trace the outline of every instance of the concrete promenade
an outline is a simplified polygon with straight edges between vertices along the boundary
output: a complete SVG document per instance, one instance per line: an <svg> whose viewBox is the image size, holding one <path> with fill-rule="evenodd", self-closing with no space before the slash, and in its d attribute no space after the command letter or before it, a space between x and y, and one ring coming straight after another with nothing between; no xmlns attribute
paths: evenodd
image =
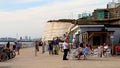
<svg viewBox="0 0 120 68"><path fill-rule="evenodd" d="M74 60L72 59L65 61L62 60L63 53L60 53L60 55L53 55L53 56L48 54L48 52L47 52L44 54L40 53L42 52L41 50L38 54L38 56L34 56L34 48L25 48L20 50L21 54L16 56L16 57L12 59L5 62L0 62L0 68L120 68L120 56L109 57L105 58L91 57L90 56L88 60Z"/></svg>

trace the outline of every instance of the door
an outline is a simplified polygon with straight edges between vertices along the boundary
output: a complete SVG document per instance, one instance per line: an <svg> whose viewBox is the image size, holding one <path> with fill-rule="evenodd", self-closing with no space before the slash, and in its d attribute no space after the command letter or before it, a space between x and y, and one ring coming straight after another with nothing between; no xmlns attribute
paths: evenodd
<svg viewBox="0 0 120 68"><path fill-rule="evenodd" d="M93 45L96 45L94 46L100 45L100 36L94 36L93 39Z"/></svg>

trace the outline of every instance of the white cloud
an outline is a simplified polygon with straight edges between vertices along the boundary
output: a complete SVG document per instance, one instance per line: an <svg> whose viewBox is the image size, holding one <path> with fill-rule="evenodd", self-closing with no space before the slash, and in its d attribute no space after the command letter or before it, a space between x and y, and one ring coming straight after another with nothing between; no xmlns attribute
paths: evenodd
<svg viewBox="0 0 120 68"><path fill-rule="evenodd" d="M22 10L11 11L5 12L0 12L0 22L1 26L0 24L1 30L0 28L1 33L0 37L4 35L13 36L15 36L17 32L18 33L22 36L23 35L28 35L36 37L39 37L41 35L44 28L43 28L45 24L48 20L58 19L65 18L72 18L72 12L74 16L73 17L77 15L79 13L86 11L90 11L94 10L94 9L99 7L100 8L104 8L105 6L105 4L101 4L104 2L107 3L107 1L101 0L97 1L99 0L68 0L65 2L59 2L61 1L57 2L57 1L54 3L43 6L33 7L35 8L30 8ZM31 2L34 0L21 0L21 2ZM97 3L98 5L95 4Z"/></svg>
<svg viewBox="0 0 120 68"><path fill-rule="evenodd" d="M24 3L35 2L39 2L44 0L15 0L15 3Z"/></svg>
<svg viewBox="0 0 120 68"><path fill-rule="evenodd" d="M7 4L10 5L15 5L28 3L37 2L41 2L45 0L0 0L0 5L7 5ZM10 6L8 6L8 7L9 7Z"/></svg>

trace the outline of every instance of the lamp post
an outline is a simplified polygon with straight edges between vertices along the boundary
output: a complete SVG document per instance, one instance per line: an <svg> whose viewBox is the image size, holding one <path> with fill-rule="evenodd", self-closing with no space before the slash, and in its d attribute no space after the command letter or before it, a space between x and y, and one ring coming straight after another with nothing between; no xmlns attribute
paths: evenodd
<svg viewBox="0 0 120 68"><path fill-rule="evenodd" d="M114 53L114 37L112 32L111 38L110 36L112 44L111 48L112 50L112 56Z"/></svg>

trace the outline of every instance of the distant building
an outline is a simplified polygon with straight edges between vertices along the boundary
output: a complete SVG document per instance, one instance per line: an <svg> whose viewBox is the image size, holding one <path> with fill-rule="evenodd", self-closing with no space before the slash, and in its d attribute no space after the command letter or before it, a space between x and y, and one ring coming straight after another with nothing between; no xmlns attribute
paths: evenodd
<svg viewBox="0 0 120 68"><path fill-rule="evenodd" d="M17 40L16 38L12 38L8 37L9 38L0 38L0 42L5 42L9 41L13 42Z"/></svg>
<svg viewBox="0 0 120 68"><path fill-rule="evenodd" d="M31 36L29 36L29 40L31 40Z"/></svg>
<svg viewBox="0 0 120 68"><path fill-rule="evenodd" d="M25 36L25 40L28 40L28 36Z"/></svg>

